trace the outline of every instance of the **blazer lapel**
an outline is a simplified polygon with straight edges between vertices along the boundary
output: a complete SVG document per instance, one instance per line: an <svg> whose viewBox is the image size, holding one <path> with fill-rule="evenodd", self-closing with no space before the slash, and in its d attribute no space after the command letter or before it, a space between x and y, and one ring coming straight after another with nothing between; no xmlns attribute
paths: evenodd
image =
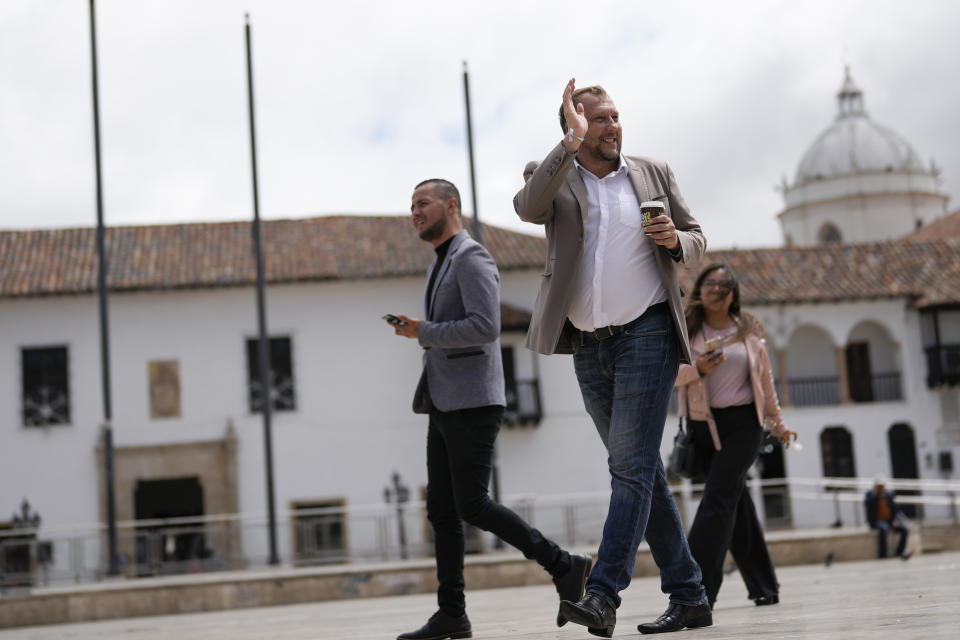
<svg viewBox="0 0 960 640"><path fill-rule="evenodd" d="M567 181L577 200L580 207L581 214L587 210L588 199L584 182L576 166L572 166L568 172Z"/></svg>
<svg viewBox="0 0 960 640"><path fill-rule="evenodd" d="M577 201L579 208L577 212L579 225L580 236L583 237L584 231L584 220L588 207L588 199L585 185L579 171L575 165L570 165L566 179L568 184Z"/></svg>
<svg viewBox="0 0 960 640"><path fill-rule="evenodd" d="M642 170L629 158L624 157L628 168L628 175L638 200L638 205L643 202L651 200L650 190ZM653 239L647 236L648 243L656 254L656 244ZM658 193L656 197L661 197Z"/></svg>

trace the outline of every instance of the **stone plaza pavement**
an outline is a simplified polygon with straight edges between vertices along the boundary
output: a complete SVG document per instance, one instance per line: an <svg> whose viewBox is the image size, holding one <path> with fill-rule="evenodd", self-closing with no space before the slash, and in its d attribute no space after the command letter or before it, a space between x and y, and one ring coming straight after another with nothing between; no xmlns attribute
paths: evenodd
<svg viewBox="0 0 960 640"><path fill-rule="evenodd" d="M960 552L917 556L905 562L897 559L786 567L777 570L781 586L781 604L757 608L746 597L745 589L737 573L727 577L714 611L715 625L707 629L687 630L674 637L701 640L744 640L754 638L813 638L846 640L888 638L935 640L960 638ZM400 632L418 627L435 609L434 595L416 595L333 601L318 603L35 627L0 631L0 640L102 639L107 640L255 640L267 639L340 640L392 640ZM568 640L591 637L584 628L569 624L560 630L553 625L557 607L555 592L550 585L468 591L468 612L473 624L473 638L488 640ZM637 578L624 593L614 638L640 638L636 624L656 618L667 605L656 578Z"/></svg>

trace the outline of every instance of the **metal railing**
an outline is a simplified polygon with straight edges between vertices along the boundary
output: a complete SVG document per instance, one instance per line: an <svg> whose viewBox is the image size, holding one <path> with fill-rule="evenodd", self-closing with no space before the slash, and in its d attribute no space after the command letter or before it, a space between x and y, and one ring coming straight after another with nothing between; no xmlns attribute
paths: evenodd
<svg viewBox="0 0 960 640"><path fill-rule="evenodd" d="M840 385L838 376L816 376L814 377L790 377L787 381L790 403L794 406L812 406L840 404Z"/></svg>
<svg viewBox="0 0 960 640"><path fill-rule="evenodd" d="M895 401L903 399L901 380L901 376L900 372L889 372L885 373L877 373L871 375L871 385L874 402Z"/></svg>
<svg viewBox="0 0 960 640"><path fill-rule="evenodd" d="M434 551L423 502L410 501L399 514L394 505L336 506L291 511L278 518L277 540L289 542L281 554L287 565L298 566L337 563L358 563L430 557ZM121 522L117 525L121 572L128 578L214 571L262 568L268 566L266 517L244 513L203 517ZM100 524L67 527L43 527L38 530L0 531L0 596L40 586L93 582L106 577L106 528ZM553 540L566 548L598 545L609 499L609 491L576 494L507 496L504 503ZM800 500L825 503L818 526L823 526L832 509L836 521L861 526L863 493L873 486L870 478L777 478L750 481L751 491L784 497L786 513L767 514L789 523L789 512ZM918 495L898 495L898 503L939 507L945 518L957 523L960 510L960 481L934 480L893 480L886 485L891 489L922 492ZM684 480L671 486L685 522L692 522L703 486ZM474 531L471 549L482 553L496 548L492 536ZM401 517L407 536L399 535Z"/></svg>

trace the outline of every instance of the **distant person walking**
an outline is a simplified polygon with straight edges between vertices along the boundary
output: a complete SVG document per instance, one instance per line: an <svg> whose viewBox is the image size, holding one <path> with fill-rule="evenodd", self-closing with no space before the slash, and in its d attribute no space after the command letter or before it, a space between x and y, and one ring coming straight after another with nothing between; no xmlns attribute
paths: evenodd
<svg viewBox="0 0 960 640"><path fill-rule="evenodd" d="M765 424L786 448L797 435L784 425L773 381L772 369L763 338L763 327L756 318L741 311L739 285L733 273L723 264L712 264L703 269L696 279L685 314L694 360L693 365L681 365L677 378L679 414L687 417L697 459L706 477L704 491L688 537L691 550L702 570L703 583L712 609L723 579L723 562L729 549L747 587L749 597L759 606L779 603L779 586L754 504L745 483L748 470L757 459Z"/></svg>
<svg viewBox="0 0 960 640"><path fill-rule="evenodd" d="M397 335L417 340L423 348L423 369L414 399L414 412L429 415L427 438L427 516L434 530L439 609L420 629L399 635L397 640L437 640L470 638L473 632L465 610L464 539L462 520L499 537L536 561L551 574L561 600L579 600L592 560L587 556L568 553L520 518L516 513L492 500L488 492L494 445L504 415L505 394L500 345L500 282L496 264L484 247L472 239L462 227L460 193L451 182L435 178L416 185L411 204L412 223L420 238L433 246L437 256L426 280L424 320L404 315L387 316Z"/></svg>
<svg viewBox="0 0 960 640"><path fill-rule="evenodd" d="M883 475L878 474L874 479L874 488L867 492L864 499L866 518L871 528L877 530L877 558L887 558L887 537L892 530L900 534L895 555L904 559L909 559L912 554L905 551L909 533L909 529L900 517L900 510L895 501L895 496L894 492L886 490L886 480Z"/></svg>

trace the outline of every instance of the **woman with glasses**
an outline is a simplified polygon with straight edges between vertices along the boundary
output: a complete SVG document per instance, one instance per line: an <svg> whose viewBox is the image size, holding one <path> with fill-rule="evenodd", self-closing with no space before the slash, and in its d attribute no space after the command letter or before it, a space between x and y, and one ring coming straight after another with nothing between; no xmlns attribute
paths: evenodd
<svg viewBox="0 0 960 640"><path fill-rule="evenodd" d="M705 488L688 537L690 548L702 571L704 586L712 609L723 578L723 562L729 549L748 589L748 596L759 606L779 603L779 587L750 492L745 483L748 470L757 458L765 425L786 448L797 435L784 425L774 386L770 361L763 339L763 327L755 317L741 312L739 287L733 273L724 264L710 264L698 275L685 314L694 365L680 365L677 381L680 416L687 416L697 458L705 478Z"/></svg>

